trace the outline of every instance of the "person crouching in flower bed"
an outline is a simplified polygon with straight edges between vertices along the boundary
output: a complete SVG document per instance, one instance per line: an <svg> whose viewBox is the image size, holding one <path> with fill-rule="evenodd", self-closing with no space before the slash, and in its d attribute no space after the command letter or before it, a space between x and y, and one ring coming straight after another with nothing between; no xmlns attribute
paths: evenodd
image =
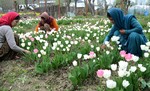
<svg viewBox="0 0 150 91"><path fill-rule="evenodd" d="M5 14L1 17L0 18L0 61L5 60L10 60L14 58L15 58L15 57L17 53L17 52L22 53L29 53L31 52L20 47L19 46L19 37L18 35L13 33L12 27L16 26L20 19L20 15L18 13L14 12L9 12Z"/></svg>
<svg viewBox="0 0 150 91"><path fill-rule="evenodd" d="M51 16L49 16L47 12L43 12L40 16L41 18L40 22L38 24L35 29L36 32L40 31L38 30L43 30L47 33L48 32L58 31L59 26L58 25L55 19Z"/></svg>
<svg viewBox="0 0 150 91"><path fill-rule="evenodd" d="M123 11L121 9L117 8L112 8L108 10L107 15L108 18L113 25L109 33L105 38L103 43L101 47L103 50L106 47L105 42L110 40L112 36L118 36L120 37L119 41L121 46L122 46L122 50L124 50L128 53L130 53L140 57L142 56L142 51L140 47L140 45L142 45L146 43L147 41L147 39L144 34L142 30L143 30L141 25L137 20L135 16L130 14L124 15Z"/></svg>

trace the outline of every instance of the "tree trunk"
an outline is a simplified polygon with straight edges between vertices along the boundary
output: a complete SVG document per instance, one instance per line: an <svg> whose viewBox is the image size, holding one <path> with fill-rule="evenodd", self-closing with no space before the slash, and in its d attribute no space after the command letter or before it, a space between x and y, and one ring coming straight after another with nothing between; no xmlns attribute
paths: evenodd
<svg viewBox="0 0 150 91"><path fill-rule="evenodd" d="M87 16L88 12L88 0L84 0L85 4L85 11L86 11L85 15Z"/></svg>
<svg viewBox="0 0 150 91"><path fill-rule="evenodd" d="M68 0L67 5L67 13L69 11L70 13L70 6L71 0Z"/></svg>
<svg viewBox="0 0 150 91"><path fill-rule="evenodd" d="M58 0L58 18L60 18L60 0Z"/></svg>
<svg viewBox="0 0 150 91"><path fill-rule="evenodd" d="M28 0L25 0L26 10L28 7Z"/></svg>
<svg viewBox="0 0 150 91"><path fill-rule="evenodd" d="M43 0L45 1L45 13L47 10L47 0Z"/></svg>
<svg viewBox="0 0 150 91"><path fill-rule="evenodd" d="M77 14L77 1L79 0L75 0L75 14Z"/></svg>
<svg viewBox="0 0 150 91"><path fill-rule="evenodd" d="M93 17L94 15L94 10L93 8L94 4L92 7L91 0L88 0L88 8L89 8L92 15Z"/></svg>
<svg viewBox="0 0 150 91"><path fill-rule="evenodd" d="M108 6L106 0L104 0L105 4L105 14L107 12Z"/></svg>

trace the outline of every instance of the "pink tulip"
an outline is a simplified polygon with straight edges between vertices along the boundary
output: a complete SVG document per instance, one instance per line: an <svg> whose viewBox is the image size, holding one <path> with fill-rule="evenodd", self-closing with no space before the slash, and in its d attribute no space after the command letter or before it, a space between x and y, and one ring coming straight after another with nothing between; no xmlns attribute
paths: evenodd
<svg viewBox="0 0 150 91"><path fill-rule="evenodd" d="M126 56L126 52L127 51L124 50L120 51L120 53L121 57L125 57Z"/></svg>
<svg viewBox="0 0 150 91"><path fill-rule="evenodd" d="M128 54L127 53L125 57L126 61L131 61L132 59L132 55L133 54L129 53Z"/></svg>
<svg viewBox="0 0 150 91"><path fill-rule="evenodd" d="M90 51L89 56L91 58L97 57L96 56L96 54L92 51Z"/></svg>
<svg viewBox="0 0 150 91"><path fill-rule="evenodd" d="M34 49L33 51L34 53L38 53L38 49Z"/></svg>
<svg viewBox="0 0 150 91"><path fill-rule="evenodd" d="M30 39L33 43L34 39L34 38L30 38Z"/></svg>
<svg viewBox="0 0 150 91"><path fill-rule="evenodd" d="M45 36L46 40L48 37L47 33Z"/></svg>
<svg viewBox="0 0 150 91"><path fill-rule="evenodd" d="M97 71L97 76L101 78L102 76L103 78L104 71L101 69Z"/></svg>

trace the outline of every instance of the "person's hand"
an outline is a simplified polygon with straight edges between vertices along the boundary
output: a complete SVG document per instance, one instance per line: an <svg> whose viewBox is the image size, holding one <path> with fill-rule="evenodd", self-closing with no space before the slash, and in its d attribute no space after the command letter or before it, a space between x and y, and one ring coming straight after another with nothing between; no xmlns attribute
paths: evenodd
<svg viewBox="0 0 150 91"><path fill-rule="evenodd" d="M31 52L27 50L24 50L24 53L30 54Z"/></svg>
<svg viewBox="0 0 150 91"><path fill-rule="evenodd" d="M44 27L46 31L51 31L51 30L50 26L46 23L45 22Z"/></svg>
<svg viewBox="0 0 150 91"><path fill-rule="evenodd" d="M44 30L44 26L40 26L40 30Z"/></svg>
<svg viewBox="0 0 150 91"><path fill-rule="evenodd" d="M121 34L125 34L125 30L124 29L120 29L122 30L119 30Z"/></svg>
<svg viewBox="0 0 150 91"><path fill-rule="evenodd" d="M101 49L105 49L106 47L105 43L104 45L103 43L101 46Z"/></svg>

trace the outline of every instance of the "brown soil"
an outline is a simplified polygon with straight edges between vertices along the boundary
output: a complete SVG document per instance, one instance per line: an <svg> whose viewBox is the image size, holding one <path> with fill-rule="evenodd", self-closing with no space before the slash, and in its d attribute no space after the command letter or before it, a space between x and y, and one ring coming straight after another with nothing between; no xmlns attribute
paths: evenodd
<svg viewBox="0 0 150 91"><path fill-rule="evenodd" d="M23 61L17 60L12 60L8 61L4 61L0 62L0 91L96 91L99 83L99 79L96 78L96 79L89 78L84 82L82 86L79 86L77 90L73 90L73 87L71 83L68 78L68 74L69 70L70 67L64 67L56 70L50 71L41 75L35 73L34 69L34 65L26 65L28 64Z"/></svg>

